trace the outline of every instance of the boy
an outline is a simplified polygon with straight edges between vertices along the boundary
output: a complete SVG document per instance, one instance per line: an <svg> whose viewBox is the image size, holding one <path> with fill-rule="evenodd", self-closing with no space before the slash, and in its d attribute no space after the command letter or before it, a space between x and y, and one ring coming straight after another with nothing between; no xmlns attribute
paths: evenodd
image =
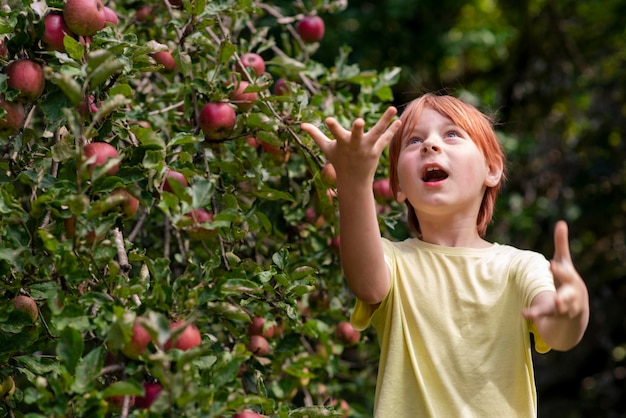
<svg viewBox="0 0 626 418"><path fill-rule="evenodd" d="M304 123L301 128L309 133L336 170L339 205L340 247L343 273L358 301L350 319L356 329L364 329L371 321L377 330L381 351L374 412L375 417L536 417L537 406L529 334L533 332L536 351L568 350L580 341L588 323L589 306L586 286L574 268L569 252L566 223L558 222L555 229L555 255L551 263L540 254L486 241L484 235L492 216L496 196L504 178L505 158L489 119L475 108L453 97L427 94L411 102L398 120L392 122L397 109L390 107L371 130L365 133L363 119L357 119L348 131L330 117L325 122L336 140L331 140L313 125ZM390 178L396 199L407 204L409 228L417 236L401 242L392 242L380 237L372 183L380 155L390 141Z"/></svg>

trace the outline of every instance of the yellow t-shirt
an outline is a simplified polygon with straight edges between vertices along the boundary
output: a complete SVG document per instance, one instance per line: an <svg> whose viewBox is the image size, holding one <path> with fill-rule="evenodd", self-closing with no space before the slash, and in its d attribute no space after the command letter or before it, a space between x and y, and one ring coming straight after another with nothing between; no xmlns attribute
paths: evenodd
<svg viewBox="0 0 626 418"><path fill-rule="evenodd" d="M554 291L555 287L548 261L541 254L498 244L482 249L442 247L414 239L398 242L383 239L385 257L391 273L391 289L377 309L358 300L351 316L353 327L363 330L372 322L377 331L381 352L377 381L374 416L380 418L489 418L536 417L537 404L531 350L530 332L534 333L535 349L543 353L550 349L541 339L531 321L522 318L522 308L528 306L536 295L544 291Z"/></svg>

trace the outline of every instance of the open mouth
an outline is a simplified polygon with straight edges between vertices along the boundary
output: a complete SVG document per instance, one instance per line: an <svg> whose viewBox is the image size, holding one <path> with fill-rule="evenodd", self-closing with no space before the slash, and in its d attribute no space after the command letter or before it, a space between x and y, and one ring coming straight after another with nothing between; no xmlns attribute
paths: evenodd
<svg viewBox="0 0 626 418"><path fill-rule="evenodd" d="M424 171L422 175L422 180L427 183L432 182L437 182L445 179L449 176L445 171L440 168L436 166L428 166Z"/></svg>

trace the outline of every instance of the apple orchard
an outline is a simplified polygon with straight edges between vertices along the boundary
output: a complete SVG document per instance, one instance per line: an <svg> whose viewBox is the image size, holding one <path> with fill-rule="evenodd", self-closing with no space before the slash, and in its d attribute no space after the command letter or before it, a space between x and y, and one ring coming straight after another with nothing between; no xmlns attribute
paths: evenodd
<svg viewBox="0 0 626 418"><path fill-rule="evenodd" d="M0 417L101 417L105 416L274 417L371 416L378 350L370 330L358 334L347 321L354 301L343 280L339 262L334 173L311 139L298 128L303 121L321 124L330 115L346 126L360 115L371 125L392 100L391 87L399 78L399 69L363 70L351 62L349 45L338 49L332 66L315 60L329 30L323 19L346 8L344 0L266 2L238 0L105 1L95 0L9 0L0 11L0 297ZM373 190L379 202L380 224L387 234L404 234L395 226L402 213L390 200L386 162L382 161Z"/></svg>

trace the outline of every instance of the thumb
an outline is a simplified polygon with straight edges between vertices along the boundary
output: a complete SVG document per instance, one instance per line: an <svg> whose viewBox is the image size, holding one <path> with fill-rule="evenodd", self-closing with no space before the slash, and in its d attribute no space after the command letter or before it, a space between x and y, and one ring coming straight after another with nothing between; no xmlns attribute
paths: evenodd
<svg viewBox="0 0 626 418"><path fill-rule="evenodd" d="M303 131L309 134L314 141L324 154L328 154L328 150L330 145L333 141L328 138L319 128L312 124L308 123L303 123L299 126Z"/></svg>

